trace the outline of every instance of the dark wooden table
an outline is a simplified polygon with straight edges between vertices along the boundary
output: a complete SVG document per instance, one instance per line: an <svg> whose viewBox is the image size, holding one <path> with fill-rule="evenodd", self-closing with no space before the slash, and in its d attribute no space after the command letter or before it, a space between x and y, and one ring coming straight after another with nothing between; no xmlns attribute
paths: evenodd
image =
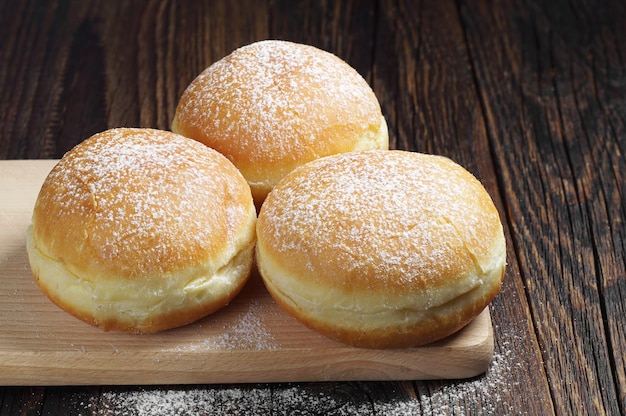
<svg viewBox="0 0 626 416"><path fill-rule="evenodd" d="M349 1L22 1L0 0L0 159L59 158L74 145L94 133L114 126L141 126L168 129L180 94L201 70L238 47L260 39L277 38L312 44L337 54L358 70L374 88L388 121L392 147L449 156L478 176L495 199L503 220L508 242L508 266L503 289L491 306L497 350L487 374L471 380L169 386L0 387L0 414L140 415L155 414L395 415L622 414L626 413L626 185L626 3L622 1Z"/></svg>

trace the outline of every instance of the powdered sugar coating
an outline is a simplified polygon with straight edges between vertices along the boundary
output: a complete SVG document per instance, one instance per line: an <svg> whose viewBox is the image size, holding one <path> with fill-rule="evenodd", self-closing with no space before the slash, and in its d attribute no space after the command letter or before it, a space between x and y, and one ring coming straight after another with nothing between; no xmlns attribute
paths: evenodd
<svg viewBox="0 0 626 416"><path fill-rule="evenodd" d="M468 171L446 158L400 151L364 151L332 156L315 161L292 172L270 193L259 215L257 231L259 242L275 258L281 259L281 265L288 273L332 287L348 289L353 285L391 292L423 289L449 283L445 281L456 276L461 280L475 266L480 277L481 262L490 257L493 241L501 235L501 223L490 197L482 186Z"/></svg>
<svg viewBox="0 0 626 416"><path fill-rule="evenodd" d="M141 277L175 270L185 265L198 264L222 251L249 220L251 197L246 183L234 166L218 153L197 142L169 132L146 129L112 129L94 136L67 153L50 173L42 187L33 218L36 235L48 254L78 271L83 267L94 273Z"/></svg>
<svg viewBox="0 0 626 416"><path fill-rule="evenodd" d="M210 66L191 83L181 98L173 124L173 130L203 142L224 154L240 169L251 183L271 181L284 175L300 164L327 155L353 150L365 134L379 131L383 119L378 101L366 81L352 68L336 56L311 46L282 41L269 40L254 43L238 49L228 56ZM368 143L369 148L379 147L373 143Z"/></svg>

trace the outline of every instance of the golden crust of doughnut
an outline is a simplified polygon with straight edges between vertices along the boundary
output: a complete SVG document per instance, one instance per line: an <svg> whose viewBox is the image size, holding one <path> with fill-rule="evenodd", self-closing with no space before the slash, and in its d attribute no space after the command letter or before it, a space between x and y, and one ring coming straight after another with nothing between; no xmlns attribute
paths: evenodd
<svg viewBox="0 0 626 416"><path fill-rule="evenodd" d="M66 154L52 170L42 186L35 206L27 244L31 268L41 289L54 302L77 317L102 328L138 332L153 332L189 323L222 307L239 292L247 278L252 264L256 216L249 187L239 171L221 154L197 142L170 132L148 129L122 129L109 130L92 136Z"/></svg>
<svg viewBox="0 0 626 416"><path fill-rule="evenodd" d="M283 41L267 40L244 46L207 68L190 84L180 99L172 125L173 131L200 141L226 155L240 170L249 183L256 201L260 203L278 181L297 166L320 157L354 150L388 148L387 126L376 97L366 81L349 65L334 55L311 46Z"/></svg>
<svg viewBox="0 0 626 416"><path fill-rule="evenodd" d="M498 213L490 197L479 181L459 165L443 157L400 151L362 151L323 158L296 169L274 188L261 208L257 225L257 264L270 293L286 310L311 327L329 336L356 346L383 348L416 346L442 338L460 329L481 311L499 291L505 266L505 241Z"/></svg>

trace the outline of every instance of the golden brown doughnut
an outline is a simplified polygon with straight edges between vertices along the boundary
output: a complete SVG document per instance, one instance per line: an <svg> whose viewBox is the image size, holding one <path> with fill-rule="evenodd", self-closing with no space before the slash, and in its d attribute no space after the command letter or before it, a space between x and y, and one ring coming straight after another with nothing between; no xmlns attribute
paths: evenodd
<svg viewBox="0 0 626 416"><path fill-rule="evenodd" d="M498 213L487 191L468 171L447 158L403 151L372 150L329 156L309 163L294 170L281 181L268 196L260 211L257 224L256 260L265 284L277 303L303 323L327 336L358 347L391 348L418 346L443 338L459 330L481 312L500 290L506 260L504 235Z"/></svg>
<svg viewBox="0 0 626 416"><path fill-rule="evenodd" d="M259 206L267 194L278 181L297 166L323 156L363 149L388 149L387 126L376 97L367 83L353 68L336 56L312 46L277 40L266 40L242 47L205 69L185 90L178 104L172 124L172 131L200 141L224 154L238 167L250 184L255 201Z"/></svg>
<svg viewBox="0 0 626 416"><path fill-rule="evenodd" d="M82 320L103 329L136 332L155 332L187 324L211 313L224 306L240 291L248 277L254 253L256 212L249 187L239 171L221 154L193 140L166 131L120 128L96 134L69 151L49 173L38 195L27 237L27 247L31 269L41 290L58 306Z"/></svg>

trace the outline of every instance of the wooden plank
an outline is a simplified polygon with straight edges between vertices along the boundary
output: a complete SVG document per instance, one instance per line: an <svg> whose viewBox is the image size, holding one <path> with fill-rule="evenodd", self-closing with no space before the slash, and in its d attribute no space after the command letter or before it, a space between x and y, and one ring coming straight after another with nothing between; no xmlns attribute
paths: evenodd
<svg viewBox="0 0 626 416"><path fill-rule="evenodd" d="M136 384L174 384L350 380L392 380L458 378L470 377L483 373L488 368L493 352L493 333L488 309L463 330L447 339L424 347L399 350L373 350L352 348L318 335L301 325L278 307L266 291L259 276L255 273L241 294L228 306L215 314L188 326L156 334L146 335L105 332L77 320L54 306L39 290L30 273L25 248L25 233L40 184L56 161L50 160L31 160L27 161L0 161L0 231L0 325L0 385Z"/></svg>
<svg viewBox="0 0 626 416"><path fill-rule="evenodd" d="M513 238L553 399L556 414L577 414L583 409L590 414L624 414L626 403L624 371L624 295L626 287L624 256L624 166L623 150L626 146L623 117L614 106L616 96L623 105L624 89L623 46L614 40L625 37L623 2L535 2L498 2L497 6L460 6L489 134L493 138L495 162L508 189L507 202Z"/></svg>

